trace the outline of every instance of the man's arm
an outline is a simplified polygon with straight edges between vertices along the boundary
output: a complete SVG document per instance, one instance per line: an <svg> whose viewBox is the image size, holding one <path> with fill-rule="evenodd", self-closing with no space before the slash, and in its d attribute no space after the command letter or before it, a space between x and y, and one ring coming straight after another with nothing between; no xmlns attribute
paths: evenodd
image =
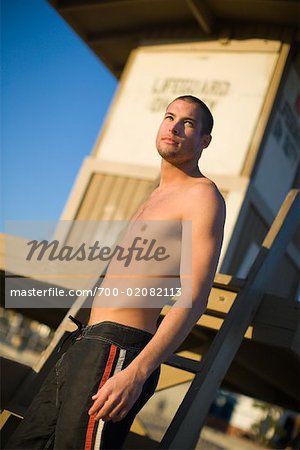
<svg viewBox="0 0 300 450"><path fill-rule="evenodd" d="M215 187L199 184L190 189L183 207L182 220L192 220L192 298L183 298L186 294L184 288L182 294L184 307L175 304L165 316L152 339L130 365L110 379L93 398L95 402L90 410L90 414L96 414L96 419L119 421L126 415L140 394L144 383L154 370L172 354L184 340L206 308L209 294L212 286L220 254L223 238L223 231L225 219L225 202ZM184 253L184 239L181 246Z"/></svg>

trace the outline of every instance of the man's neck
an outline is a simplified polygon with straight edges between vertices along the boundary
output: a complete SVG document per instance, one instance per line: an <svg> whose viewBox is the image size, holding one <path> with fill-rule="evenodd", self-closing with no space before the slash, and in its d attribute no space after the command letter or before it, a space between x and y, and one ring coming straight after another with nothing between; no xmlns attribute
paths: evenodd
<svg viewBox="0 0 300 450"><path fill-rule="evenodd" d="M194 178L204 178L204 175L200 171L198 165L190 166L188 164L184 166L183 165L179 167L172 164L165 160L162 160L161 167L160 177L160 181L159 188L165 188L175 186L186 183L187 182Z"/></svg>

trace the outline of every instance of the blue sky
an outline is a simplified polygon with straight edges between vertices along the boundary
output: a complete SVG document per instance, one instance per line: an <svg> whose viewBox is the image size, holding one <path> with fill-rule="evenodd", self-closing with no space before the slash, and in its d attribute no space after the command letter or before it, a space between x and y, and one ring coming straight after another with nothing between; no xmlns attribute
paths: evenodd
<svg viewBox="0 0 300 450"><path fill-rule="evenodd" d="M1 53L2 57L1 92L1 104L2 208L0 230L5 231L5 220L58 220L66 202L74 181L84 158L90 154L117 86L117 81L93 53L45 0L1 0Z"/></svg>

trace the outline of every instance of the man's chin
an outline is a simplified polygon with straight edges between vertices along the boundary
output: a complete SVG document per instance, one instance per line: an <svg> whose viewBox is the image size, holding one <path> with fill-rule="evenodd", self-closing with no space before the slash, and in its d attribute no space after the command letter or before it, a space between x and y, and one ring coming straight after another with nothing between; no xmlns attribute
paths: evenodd
<svg viewBox="0 0 300 450"><path fill-rule="evenodd" d="M168 160L173 160L177 158L177 152L175 151L162 151L158 150L159 155L164 159L170 161Z"/></svg>

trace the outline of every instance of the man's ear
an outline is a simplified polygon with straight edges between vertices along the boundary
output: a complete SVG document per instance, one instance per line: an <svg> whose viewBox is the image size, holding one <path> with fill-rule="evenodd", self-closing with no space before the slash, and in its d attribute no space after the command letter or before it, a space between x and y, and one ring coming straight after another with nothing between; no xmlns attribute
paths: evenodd
<svg viewBox="0 0 300 450"><path fill-rule="evenodd" d="M203 149L208 147L212 139L212 136L210 135L203 135L201 139L201 145Z"/></svg>

